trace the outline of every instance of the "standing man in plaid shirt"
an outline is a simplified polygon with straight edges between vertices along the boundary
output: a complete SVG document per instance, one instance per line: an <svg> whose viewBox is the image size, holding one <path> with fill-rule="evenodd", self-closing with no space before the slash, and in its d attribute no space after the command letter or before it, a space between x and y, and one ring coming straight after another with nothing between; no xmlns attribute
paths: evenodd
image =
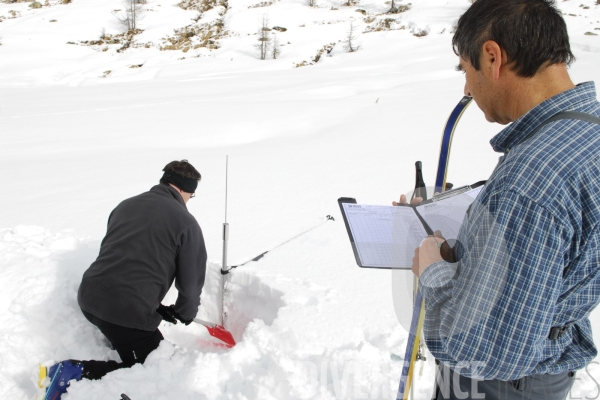
<svg viewBox="0 0 600 400"><path fill-rule="evenodd" d="M517 399L562 400L566 398L575 378L575 371L584 368L597 354L588 317L600 300L600 118L600 107L593 82L574 85L566 69L573 60L565 23L553 0L477 0L460 19L453 40L454 51L459 57L458 69L466 74L465 94L472 96L488 121L509 125L491 140L492 149L504 155L466 216L450 261L443 260L438 246L445 240L439 234L425 239L416 253L413 270L420 278L419 287L426 302L425 337L429 349L439 362L437 399Z"/></svg>

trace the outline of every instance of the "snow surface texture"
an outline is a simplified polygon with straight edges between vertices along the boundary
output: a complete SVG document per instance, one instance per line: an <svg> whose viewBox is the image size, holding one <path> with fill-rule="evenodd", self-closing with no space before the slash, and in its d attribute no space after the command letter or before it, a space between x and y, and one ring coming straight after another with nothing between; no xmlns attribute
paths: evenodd
<svg viewBox="0 0 600 400"><path fill-rule="evenodd" d="M193 22L198 13L176 7L177 1L148 0L146 14L130 48L117 53L123 44L86 46L80 41L98 40L103 28L107 35L117 35L121 30L113 11L125 8L119 0L75 0L69 5L50 0L48 6L33 10L27 3L0 4L0 161L2 177L0 232L0 399L31 399L36 392L29 376L37 363L52 359L118 359L98 331L83 318L76 304L76 292L82 274L97 255L109 212L123 199L147 190L159 180L161 168L173 159L188 158L204 175L195 198L188 205L204 230L210 261L199 317L217 322L225 185L225 154L230 156L229 182L230 264L239 264L322 222L328 213L337 219L234 271L229 278L226 300L227 324L239 345L227 350L208 335L204 326L160 325L167 340L141 365L112 373L99 381L73 383L65 400L118 399L125 392L133 399L391 399L396 393L401 364L391 354L403 355L410 312L410 274L360 269L356 266L335 199L349 195L364 203L387 204L414 186L414 161L423 160L425 181L432 184L442 126L462 93L465 78L453 70L457 60L450 47L452 26L469 5L468 0L414 0L408 12L381 16L391 5L370 0L348 7L340 0L317 0L318 7L310 7L302 0L281 0L262 8L257 0L231 0L223 17L223 7L204 12L198 22L210 24L222 18L229 37L218 38L218 49L160 50L165 38ZM487 141L502 127L487 123L474 105L465 114L455 136L448 180L458 185L488 178L497 160ZM592 0L559 2L566 18L577 61L570 71L575 82L600 79L600 12ZM263 14L268 14L270 25L288 28L277 35L283 51L277 60L258 60L256 34ZM600 369L595 363L579 374L571 398L595 398L599 391ZM415 399L428 399L433 370L431 355L417 377ZM344 53L342 42L352 19L357 27L359 52ZM313 62L318 52L334 42L332 55ZM600 343L600 318L597 310L591 317ZM164 304L173 303L177 293L171 290ZM364 33L386 24L393 29Z"/></svg>

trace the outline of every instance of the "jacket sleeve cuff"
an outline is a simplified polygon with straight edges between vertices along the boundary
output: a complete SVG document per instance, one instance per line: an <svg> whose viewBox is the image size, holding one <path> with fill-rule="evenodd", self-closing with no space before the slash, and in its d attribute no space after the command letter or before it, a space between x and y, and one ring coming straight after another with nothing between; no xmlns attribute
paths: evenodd
<svg viewBox="0 0 600 400"><path fill-rule="evenodd" d="M419 279L420 286L429 289L441 288L446 287L449 282L455 277L457 270L457 263L451 263L444 261L440 261L430 265L424 270Z"/></svg>
<svg viewBox="0 0 600 400"><path fill-rule="evenodd" d="M444 261L440 261L430 265L424 270L419 279L419 290L426 301L425 303L428 311L432 308L436 308L438 304L442 303L449 298L449 295L452 290L457 269L457 264Z"/></svg>

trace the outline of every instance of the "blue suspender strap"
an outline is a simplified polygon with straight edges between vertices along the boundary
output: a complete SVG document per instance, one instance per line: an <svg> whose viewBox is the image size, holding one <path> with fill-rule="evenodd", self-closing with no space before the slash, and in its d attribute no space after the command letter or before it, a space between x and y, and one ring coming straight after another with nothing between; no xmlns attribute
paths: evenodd
<svg viewBox="0 0 600 400"><path fill-rule="evenodd" d="M547 124L558 120L567 119L575 119L597 124L600 125L600 118L590 114L581 112L569 111L563 111L555 114L543 122L526 137L521 143L525 142L535 135L541 128ZM502 164L508 154L508 150L504 155L499 157L498 163L495 168L496 169Z"/></svg>
<svg viewBox="0 0 600 400"><path fill-rule="evenodd" d="M569 111L563 111L555 114L551 117L543 122L533 131L524 139L522 143L528 140L536 134L542 127L551 122L564 119L575 119L598 124L600 125L600 118L590 114L581 112Z"/></svg>

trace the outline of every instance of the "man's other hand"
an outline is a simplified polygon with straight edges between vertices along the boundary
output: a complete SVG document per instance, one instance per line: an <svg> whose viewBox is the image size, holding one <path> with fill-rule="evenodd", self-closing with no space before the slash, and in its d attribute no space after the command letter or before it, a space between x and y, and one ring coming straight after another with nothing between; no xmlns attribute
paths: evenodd
<svg viewBox="0 0 600 400"><path fill-rule="evenodd" d="M188 320L184 319L176 312L175 313L175 318L187 326L187 325L191 324L192 321L193 323L193 318Z"/></svg>
<svg viewBox="0 0 600 400"><path fill-rule="evenodd" d="M174 324L177 324L176 313L174 309L174 305L166 306L162 304L160 304L157 310L157 311L161 316L164 321Z"/></svg>
<svg viewBox="0 0 600 400"><path fill-rule="evenodd" d="M184 324L188 325L193 322L193 318L188 320L181 317L180 314L175 311L174 306L175 305L165 306L161 304L157 310L158 313L162 316L163 320L177 325L177 320Z"/></svg>
<svg viewBox="0 0 600 400"><path fill-rule="evenodd" d="M407 200L406 195L402 194L400 197L399 202L393 201L392 204L393 206L397 206L401 204L407 204ZM423 200L423 198L421 197L416 197L412 199L410 203L411 205L415 205L420 204Z"/></svg>

